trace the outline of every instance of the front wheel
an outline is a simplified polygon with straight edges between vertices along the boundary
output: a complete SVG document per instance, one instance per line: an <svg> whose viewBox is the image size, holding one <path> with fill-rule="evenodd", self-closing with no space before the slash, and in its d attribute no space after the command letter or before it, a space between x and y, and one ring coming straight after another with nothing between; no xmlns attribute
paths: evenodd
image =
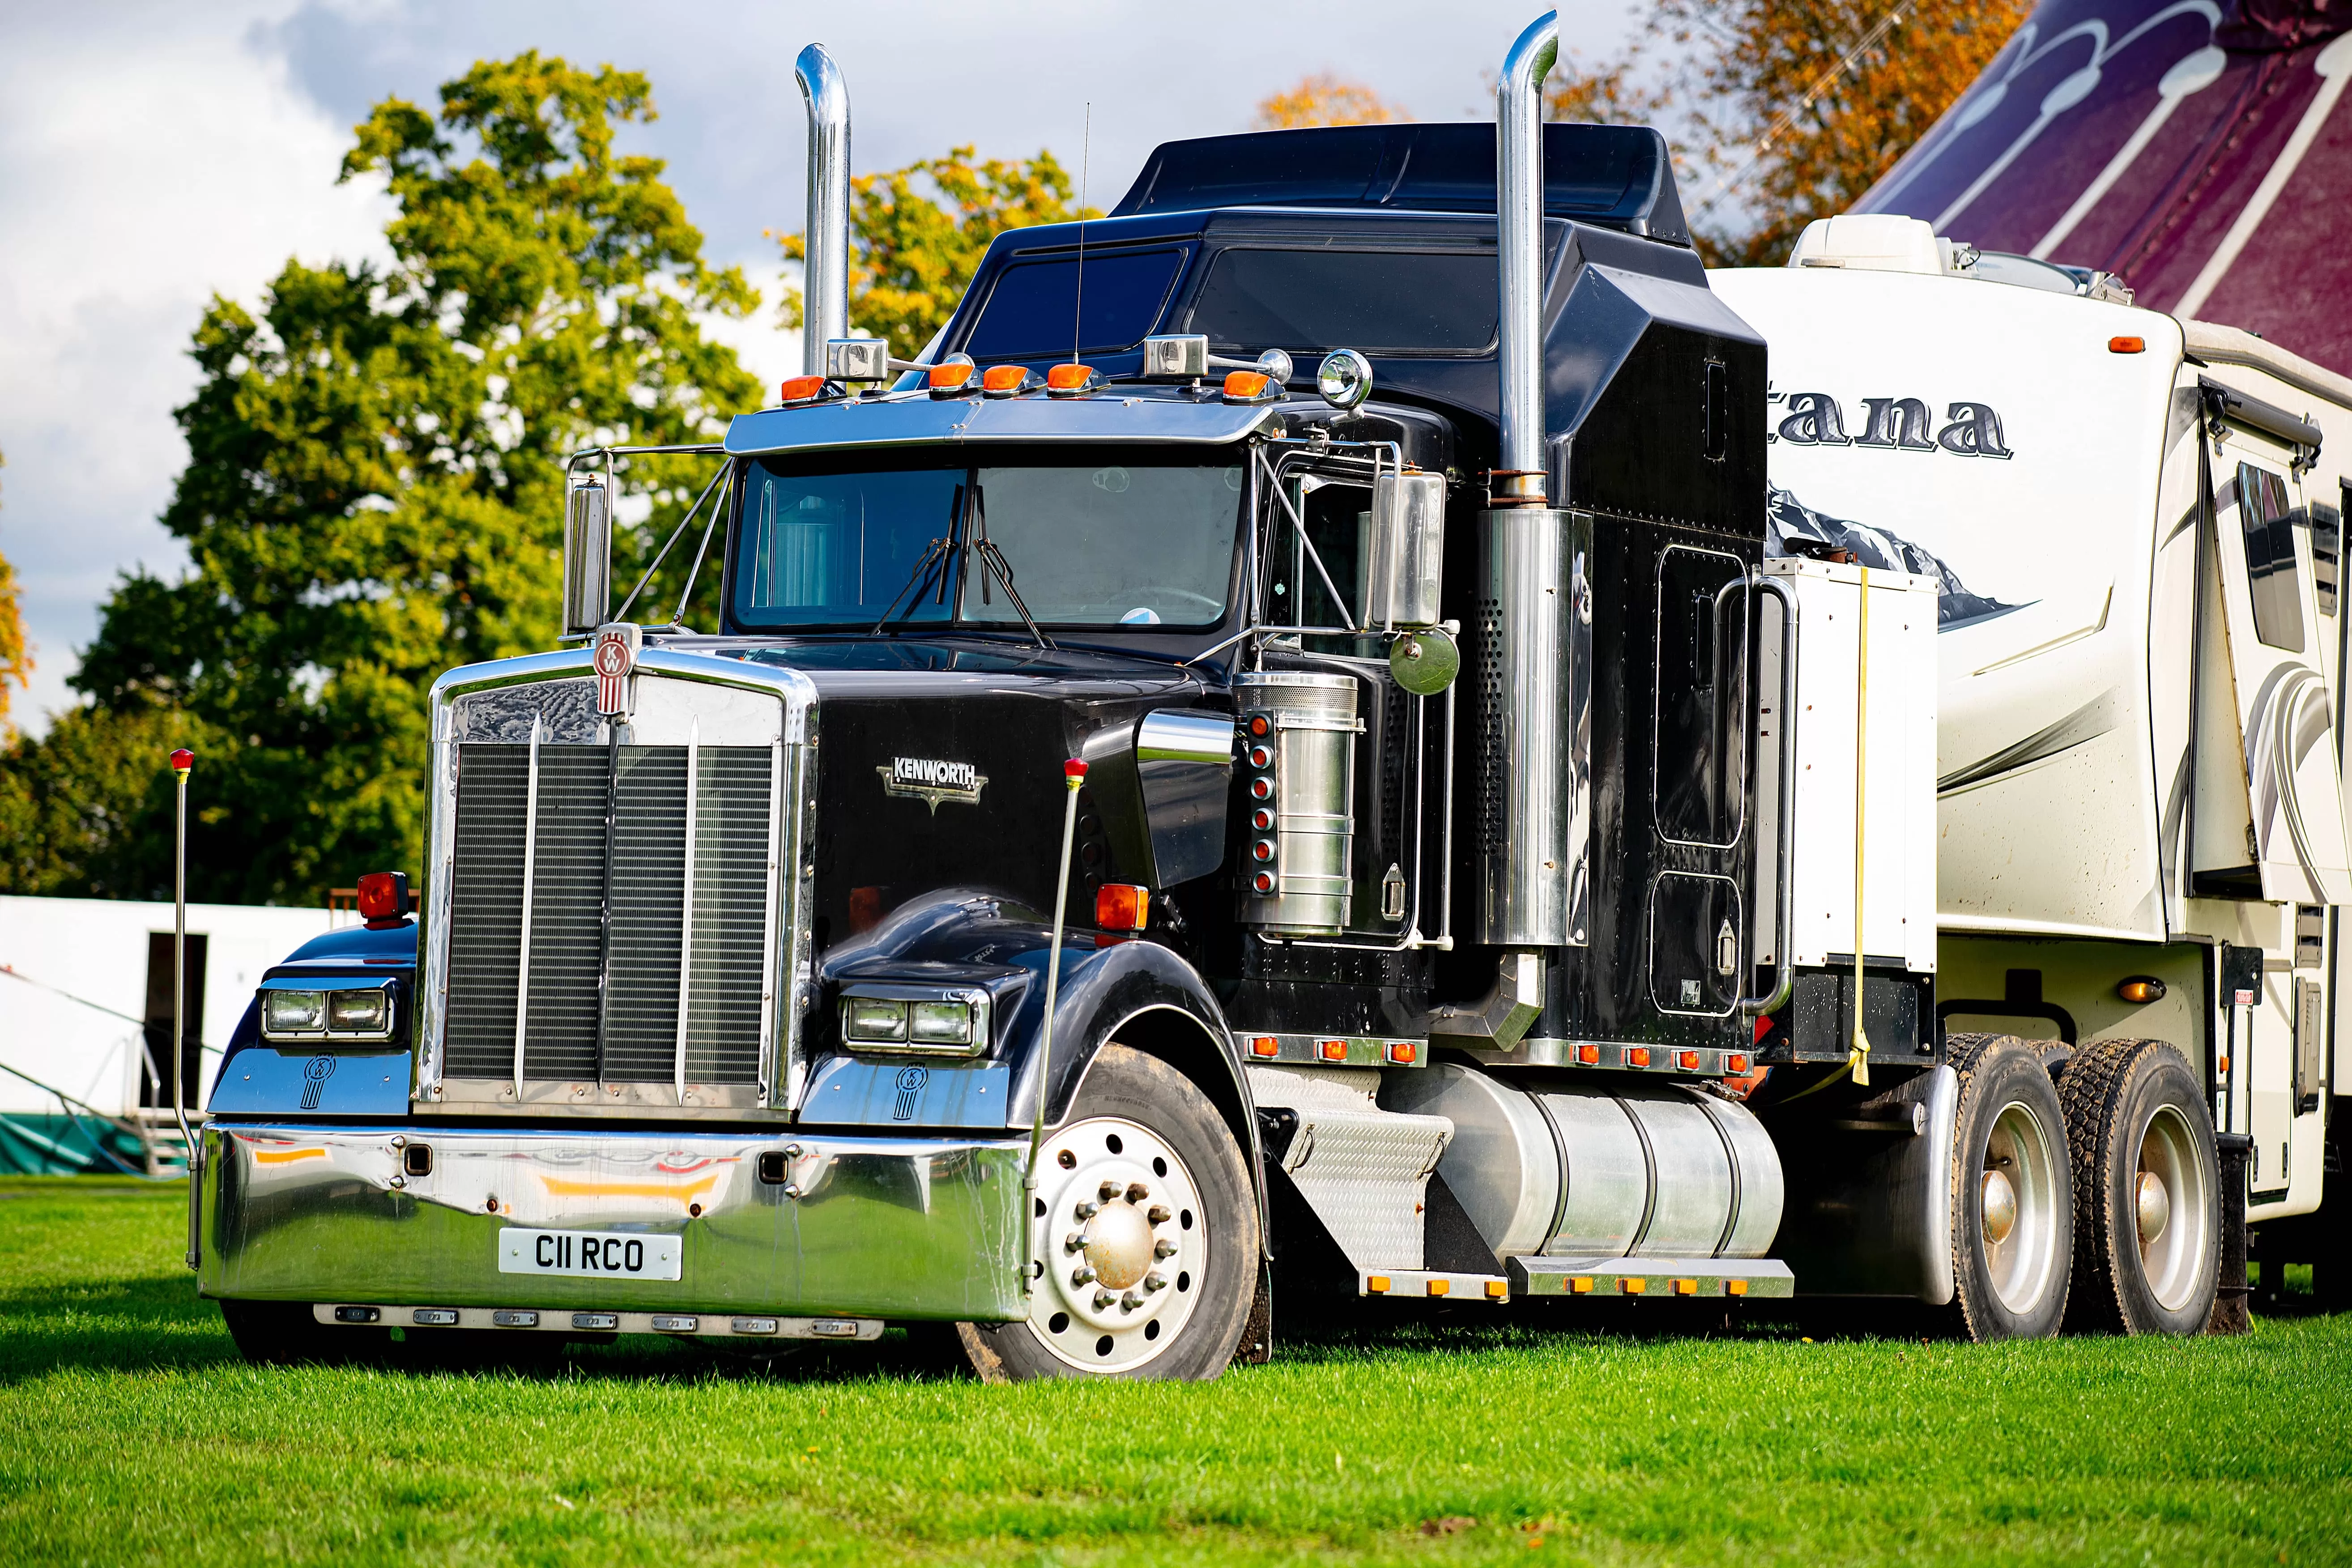
<svg viewBox="0 0 2352 1568"><path fill-rule="evenodd" d="M1947 1043L1960 1085L1953 1150L1950 1244L1958 1314L1966 1334L1977 1341L2051 1337L2060 1330L2068 1297L2074 1244L2072 1188L2064 1116L2057 1091L2035 1048L2012 1036L1953 1035Z"/></svg>
<svg viewBox="0 0 2352 1568"><path fill-rule="evenodd" d="M958 1324L959 1338L975 1371L990 1381L1083 1376L1204 1381L1216 1378L1234 1357L1253 1301L1260 1241L1256 1208L1242 1152L1213 1106L1193 1085L1160 1060L1111 1044L1093 1062L1069 1118L1042 1146L1032 1224L1034 1279L1028 1319L1005 1324Z"/></svg>

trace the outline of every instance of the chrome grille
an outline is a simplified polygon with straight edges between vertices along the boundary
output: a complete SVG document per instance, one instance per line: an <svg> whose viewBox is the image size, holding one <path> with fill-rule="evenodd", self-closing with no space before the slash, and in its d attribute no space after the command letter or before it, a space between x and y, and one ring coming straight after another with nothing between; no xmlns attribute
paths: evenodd
<svg viewBox="0 0 2352 1568"><path fill-rule="evenodd" d="M459 744L453 830L445 1074L448 1079L513 1079L520 1008L525 1079L565 1082L757 1084L769 962L775 750L766 746L657 746L469 742ZM527 985L520 955L529 947Z"/></svg>

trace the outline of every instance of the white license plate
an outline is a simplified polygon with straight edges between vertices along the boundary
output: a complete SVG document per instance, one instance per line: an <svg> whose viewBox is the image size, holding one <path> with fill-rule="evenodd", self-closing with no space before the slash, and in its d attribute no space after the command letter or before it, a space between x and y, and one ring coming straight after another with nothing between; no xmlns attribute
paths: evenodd
<svg viewBox="0 0 2352 1568"><path fill-rule="evenodd" d="M499 1272L508 1273L677 1280L681 1278L682 1237L671 1236L583 1231L508 1229L500 1233Z"/></svg>

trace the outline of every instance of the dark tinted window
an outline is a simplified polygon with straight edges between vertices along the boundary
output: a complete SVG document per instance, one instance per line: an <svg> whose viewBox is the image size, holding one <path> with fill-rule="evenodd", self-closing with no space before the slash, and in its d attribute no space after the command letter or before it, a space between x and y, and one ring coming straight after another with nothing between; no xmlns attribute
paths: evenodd
<svg viewBox="0 0 2352 1568"><path fill-rule="evenodd" d="M946 619L951 609L932 593L915 594L910 584L935 541L953 538L968 472L964 466L845 473L785 474L767 460L751 468L742 502L740 552L733 581L734 617L745 626L780 626L876 621L898 595L904 619ZM934 588L944 567L933 564L929 580Z"/></svg>
<svg viewBox="0 0 2352 1568"><path fill-rule="evenodd" d="M2239 506L2257 635L2263 643L2288 651L2303 652L2305 643L2295 545L2284 480L2279 475L2242 463L2238 470Z"/></svg>
<svg viewBox="0 0 2352 1568"><path fill-rule="evenodd" d="M1221 348L1330 350L1341 347L1403 353L1483 353L1493 344L1497 317L1497 263L1492 253L1363 252L1236 248L1219 253L1190 312L1189 330L1205 333Z"/></svg>
<svg viewBox="0 0 2352 1568"><path fill-rule="evenodd" d="M1084 300L1078 300L1079 268L1076 257L1011 264L998 275L964 351L980 362L1066 355L1072 352L1075 326L1080 352L1112 352L1133 348L1156 324L1184 258L1180 249L1091 253L1084 259Z"/></svg>

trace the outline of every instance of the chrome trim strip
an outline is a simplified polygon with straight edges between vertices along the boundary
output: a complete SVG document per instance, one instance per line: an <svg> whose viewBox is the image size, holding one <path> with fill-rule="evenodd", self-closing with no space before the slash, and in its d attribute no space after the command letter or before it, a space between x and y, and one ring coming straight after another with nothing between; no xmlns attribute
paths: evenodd
<svg viewBox="0 0 2352 1568"><path fill-rule="evenodd" d="M1750 1016L1776 1012L1792 994L1794 969L1790 952L1794 924L1792 844L1798 720L1799 616L1798 597L1788 580L1759 571L1753 574L1759 591L1780 600L1783 611L1777 742L1778 817L1775 826L1776 899L1775 985L1769 994L1742 995L1738 1011ZM1748 966L1751 978L1754 966L1752 953Z"/></svg>
<svg viewBox="0 0 2352 1568"><path fill-rule="evenodd" d="M695 868L699 716L689 719L686 757L684 839L682 878L680 955L674 1067L674 1086L680 1107L685 1104L693 924L694 872Z"/></svg>
<svg viewBox="0 0 2352 1568"><path fill-rule="evenodd" d="M781 1054L778 1048L778 995L787 977L785 956L778 945L779 903L788 896L788 885L782 874L783 809L786 778L783 743L781 739L772 744L771 805L768 836L768 895L765 900L762 951L767 967L763 981L760 1026L761 1055L756 1072L762 1104L778 1098L774 1089Z"/></svg>
<svg viewBox="0 0 2352 1568"><path fill-rule="evenodd" d="M513 1075L514 1094L518 1102L522 1099L525 1080L525 1046L529 995L532 905L535 885L535 853L540 751L543 720L534 715L528 752L520 910Z"/></svg>

